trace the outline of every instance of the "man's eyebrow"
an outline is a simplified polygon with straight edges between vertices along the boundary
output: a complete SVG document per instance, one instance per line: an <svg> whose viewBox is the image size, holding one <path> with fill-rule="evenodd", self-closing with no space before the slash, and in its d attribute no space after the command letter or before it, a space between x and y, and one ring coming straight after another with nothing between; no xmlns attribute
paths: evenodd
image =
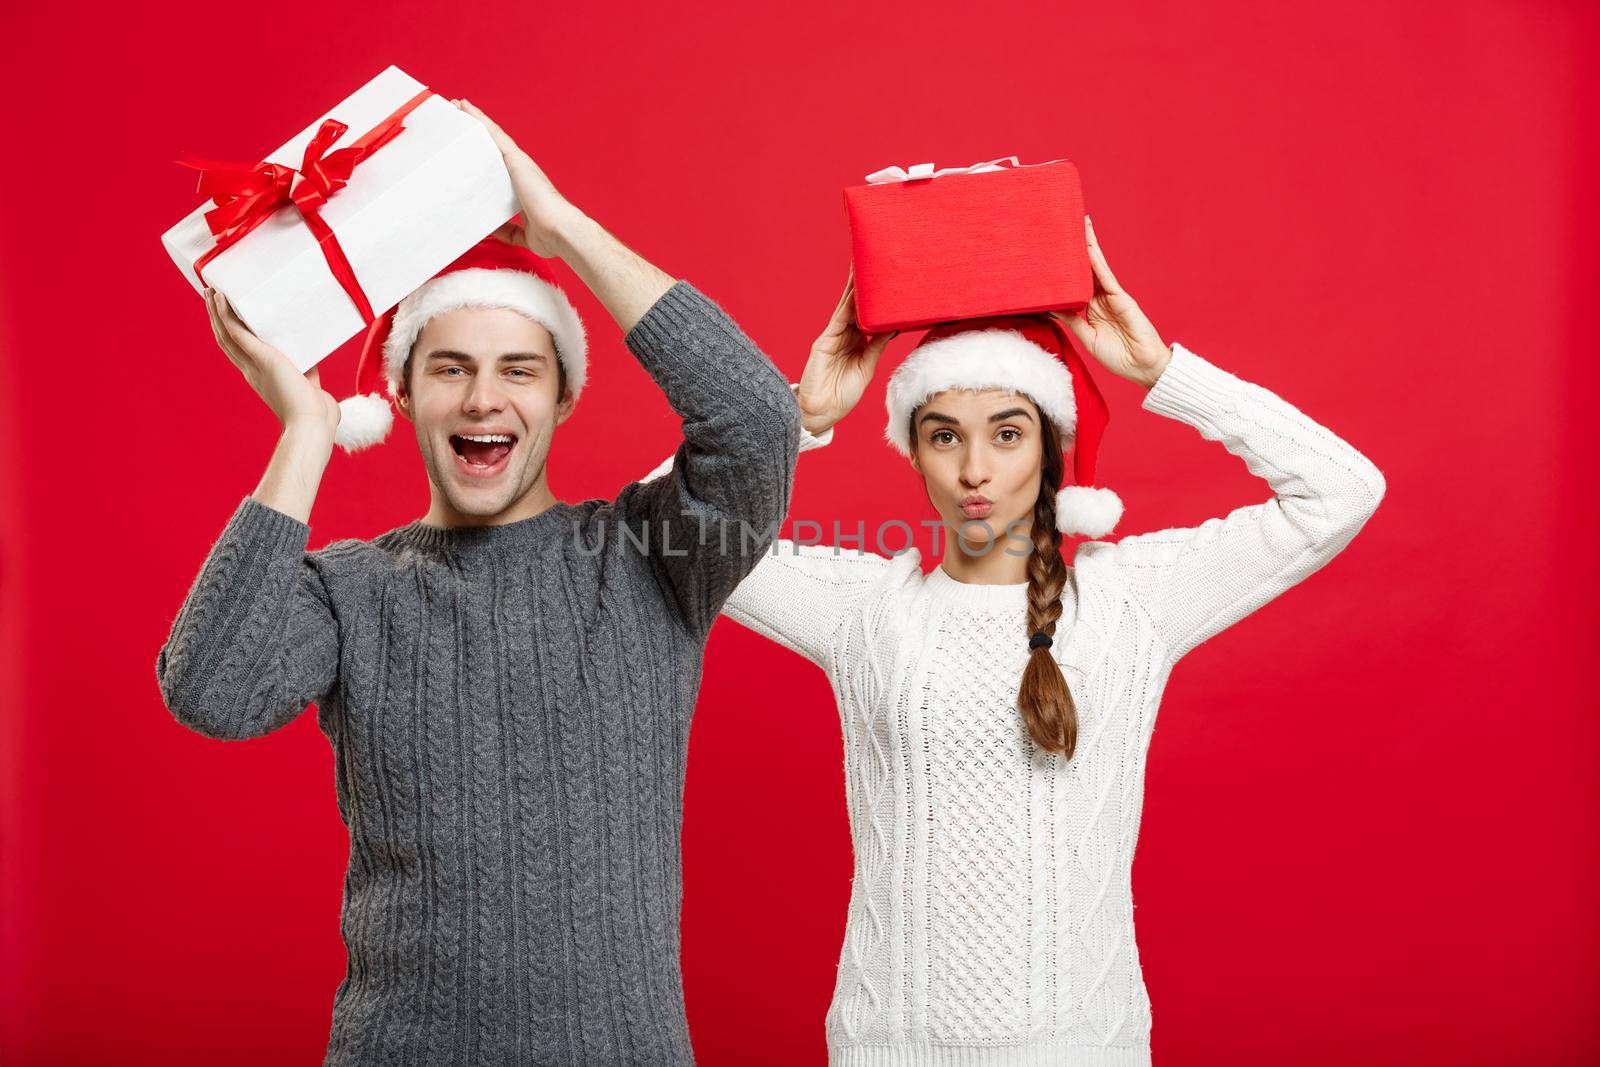
<svg viewBox="0 0 1600 1067"><path fill-rule="evenodd" d="M1005 410L990 416L988 421L993 422L1001 421L1017 417L1019 416L1026 419L1031 419L1031 414L1025 409L1019 407Z"/></svg>
<svg viewBox="0 0 1600 1067"><path fill-rule="evenodd" d="M537 352L511 352L501 354L498 358L500 362L515 362L548 361L549 357L543 353ZM427 360L455 360L471 362L473 357L455 350L442 349L430 352L426 357Z"/></svg>

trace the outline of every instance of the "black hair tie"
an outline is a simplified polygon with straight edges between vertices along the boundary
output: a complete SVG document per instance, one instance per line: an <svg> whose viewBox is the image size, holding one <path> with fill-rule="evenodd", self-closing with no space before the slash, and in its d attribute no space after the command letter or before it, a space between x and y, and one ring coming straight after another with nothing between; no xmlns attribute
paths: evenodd
<svg viewBox="0 0 1600 1067"><path fill-rule="evenodd" d="M1030 650L1043 647L1047 648L1052 646L1053 640L1051 636L1043 632L1035 632L1029 639L1028 643Z"/></svg>

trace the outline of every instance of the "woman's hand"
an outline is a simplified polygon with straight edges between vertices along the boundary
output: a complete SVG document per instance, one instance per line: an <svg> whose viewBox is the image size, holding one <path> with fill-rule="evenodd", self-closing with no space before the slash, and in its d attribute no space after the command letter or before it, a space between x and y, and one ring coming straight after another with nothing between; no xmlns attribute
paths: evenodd
<svg viewBox="0 0 1600 1067"><path fill-rule="evenodd" d="M280 351L262 341L245 326L232 309L224 295L208 287L205 291L206 303L216 341L250 386L276 415L285 431L303 432L307 438L319 441L325 439L330 451L341 414L337 399L321 388L318 368L314 367L303 373Z"/></svg>
<svg viewBox="0 0 1600 1067"><path fill-rule="evenodd" d="M567 239L576 227L588 221L586 216L563 196L528 154L486 114L464 99L451 100L454 106L478 119L486 128L502 154L522 209L520 224L508 222L495 232L495 236L525 246L536 255L547 258L561 256L567 246Z"/></svg>
<svg viewBox="0 0 1600 1067"><path fill-rule="evenodd" d="M1122 289L1113 275L1099 246L1090 220L1086 215L1085 222L1088 251L1094 275L1094 294L1087 308L1087 320L1071 314L1051 312L1078 340L1086 350L1113 373L1147 387L1152 386L1165 368L1172 353L1133 298Z"/></svg>
<svg viewBox="0 0 1600 1067"><path fill-rule="evenodd" d="M827 327L813 345L796 393L804 428L814 436L824 433L853 409L859 401L887 344L898 332L873 335L864 334L855 322L855 294L852 268L842 297Z"/></svg>

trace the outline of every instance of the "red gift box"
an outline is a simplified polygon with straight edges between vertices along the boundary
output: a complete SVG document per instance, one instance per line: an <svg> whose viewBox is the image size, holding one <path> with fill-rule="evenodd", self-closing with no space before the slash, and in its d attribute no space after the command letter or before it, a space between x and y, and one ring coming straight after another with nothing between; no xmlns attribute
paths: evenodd
<svg viewBox="0 0 1600 1067"><path fill-rule="evenodd" d="M858 324L868 333L910 329L958 319L1082 308L1093 295L1093 279L1087 251L1079 171L1068 161L1022 166L1013 158L967 167L934 171L932 164L887 169L868 176L866 185L845 188L844 197L851 228Z"/></svg>

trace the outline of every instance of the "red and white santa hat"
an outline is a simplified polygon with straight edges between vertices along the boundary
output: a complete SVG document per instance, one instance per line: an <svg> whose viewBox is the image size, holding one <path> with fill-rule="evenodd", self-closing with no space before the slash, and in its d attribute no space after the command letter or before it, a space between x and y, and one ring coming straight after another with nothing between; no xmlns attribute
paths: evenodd
<svg viewBox="0 0 1600 1067"><path fill-rule="evenodd" d="M1123 503L1113 490L1093 486L1096 456L1109 416L1107 405L1061 325L1049 317L1010 316L957 321L931 329L889 379L886 397L888 416L885 438L909 459L911 415L932 396L946 390L1005 389L1028 396L1057 429L1064 449L1071 448L1073 463L1065 468L1062 487L1056 497L1056 526L1064 533L1099 538L1111 532L1123 514Z"/></svg>
<svg viewBox="0 0 1600 1067"><path fill-rule="evenodd" d="M420 332L431 317L464 307L505 308L519 312L549 331L574 401L585 384L587 347L584 327L575 309L556 282L545 261L524 247L492 236L482 240L401 301L397 307L377 318L369 329L357 369L357 394L340 401L341 417L334 441L350 453L384 441L394 421L391 399L396 395L405 363Z"/></svg>

